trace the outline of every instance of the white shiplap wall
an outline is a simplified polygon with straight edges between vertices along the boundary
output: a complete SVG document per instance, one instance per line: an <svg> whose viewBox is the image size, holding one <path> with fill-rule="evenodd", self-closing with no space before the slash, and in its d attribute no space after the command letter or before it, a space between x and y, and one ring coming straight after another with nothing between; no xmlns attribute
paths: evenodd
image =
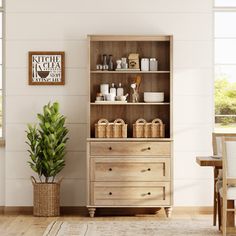
<svg viewBox="0 0 236 236"><path fill-rule="evenodd" d="M62 112L68 117L67 124L70 131L70 139L68 145L67 165L62 174L65 178L62 185L62 205L72 206L85 204L85 159L86 119L86 106L88 92L86 72L87 66L86 34L174 34L174 129L175 147L174 168L175 190L175 205L199 206L210 205L212 200L211 191L207 195L205 189L212 189L212 177L210 169L198 167L195 162L195 156L199 154L209 154L211 150L211 139L213 108L212 48L212 0L152 0L146 1L138 0L85 0L6 0L6 146L5 181L6 186L5 199L6 206L27 206L32 205L32 187L28 177L33 174L27 164L28 155L26 151L25 136L26 123L35 121L35 114L41 111L42 106L49 101L57 100L61 105ZM66 52L66 85L58 87L27 86L27 53L32 50L58 50Z"/></svg>

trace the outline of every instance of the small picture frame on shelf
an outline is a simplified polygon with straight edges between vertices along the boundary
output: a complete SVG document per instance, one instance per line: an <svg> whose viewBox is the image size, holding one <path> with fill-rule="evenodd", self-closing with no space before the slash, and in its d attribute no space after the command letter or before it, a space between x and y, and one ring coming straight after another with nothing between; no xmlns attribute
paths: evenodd
<svg viewBox="0 0 236 236"><path fill-rule="evenodd" d="M59 51L30 51L28 54L28 59L29 66L28 77L29 75L28 81L29 85L64 85L65 83L65 52Z"/></svg>

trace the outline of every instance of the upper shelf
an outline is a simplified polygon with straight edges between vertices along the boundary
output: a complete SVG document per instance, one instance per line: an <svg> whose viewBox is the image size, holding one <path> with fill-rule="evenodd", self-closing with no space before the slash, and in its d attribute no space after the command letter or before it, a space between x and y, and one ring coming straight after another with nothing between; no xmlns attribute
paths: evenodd
<svg viewBox="0 0 236 236"><path fill-rule="evenodd" d="M97 70L93 71L94 70L90 71L93 74L167 74L171 72L169 71L141 71L133 70L135 71L130 70L118 71L101 71Z"/></svg>

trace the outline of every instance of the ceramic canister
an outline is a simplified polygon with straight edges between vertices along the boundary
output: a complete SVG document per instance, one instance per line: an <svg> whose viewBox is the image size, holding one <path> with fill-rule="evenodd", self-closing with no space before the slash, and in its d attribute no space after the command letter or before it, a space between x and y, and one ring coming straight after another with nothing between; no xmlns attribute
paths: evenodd
<svg viewBox="0 0 236 236"><path fill-rule="evenodd" d="M156 58L150 58L150 71L157 71L158 69L158 60L157 62Z"/></svg>
<svg viewBox="0 0 236 236"><path fill-rule="evenodd" d="M102 94L103 95L109 94L109 84L101 84L100 87L100 91Z"/></svg>
<svg viewBox="0 0 236 236"><path fill-rule="evenodd" d="M149 71L149 59L147 58L142 58L141 61L141 71Z"/></svg>

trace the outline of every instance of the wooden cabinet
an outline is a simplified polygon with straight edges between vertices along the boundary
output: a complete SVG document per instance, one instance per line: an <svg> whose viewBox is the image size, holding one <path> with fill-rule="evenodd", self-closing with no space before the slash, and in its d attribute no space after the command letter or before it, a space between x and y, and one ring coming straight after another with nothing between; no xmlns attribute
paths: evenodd
<svg viewBox="0 0 236 236"><path fill-rule="evenodd" d="M150 207L155 208L164 207L169 218L173 202L173 157L172 152L173 148L172 127L172 47L173 41L172 36L98 36L94 35L88 37L89 55L89 89L90 93L89 108L89 117L87 147L87 206L91 217L93 217L96 208L115 207ZM126 57L131 53L138 53L141 58L157 58L159 66L158 71L96 71L96 65L102 54L113 54L114 63L117 58ZM110 84L114 82L117 86L120 82L126 93L132 94L130 86L135 75L142 76L142 82L140 88L140 103L132 103L130 98L127 103L121 104L109 103L111 104L101 104L95 103L96 95L100 89L100 84L105 83ZM127 138L95 138L95 125L101 117L111 121L120 118L124 120L128 126ZM160 118L165 125L165 138L133 138L132 126L138 118L143 118L149 122L156 118ZM154 103L145 103L143 100L143 91L152 92L164 92L164 102Z"/></svg>

